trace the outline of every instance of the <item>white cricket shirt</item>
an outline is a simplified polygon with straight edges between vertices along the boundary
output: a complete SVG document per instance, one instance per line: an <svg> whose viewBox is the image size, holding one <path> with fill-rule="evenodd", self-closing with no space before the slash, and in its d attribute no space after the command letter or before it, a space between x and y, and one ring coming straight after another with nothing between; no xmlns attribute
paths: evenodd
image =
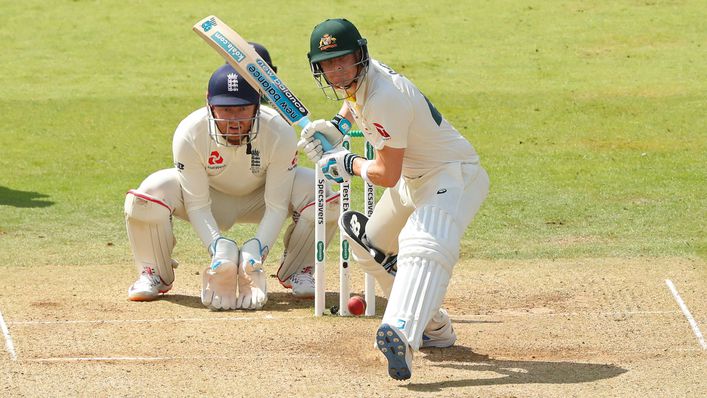
<svg viewBox="0 0 707 398"><path fill-rule="evenodd" d="M182 121L176 129L173 140L173 154L175 167L179 170L179 181L182 187L184 203L189 218L197 233L207 248L213 239L219 236L218 227L211 212L210 188L236 197L249 194L265 185L264 198L266 210L257 230L256 236L262 244L271 248L288 215L288 211L297 162L297 145L294 130L271 108L261 105L260 109L258 134L251 144L251 154L246 153L246 145L228 147L219 145L209 136L208 129L207 108L203 107L195 111Z"/></svg>
<svg viewBox="0 0 707 398"><path fill-rule="evenodd" d="M394 148L405 148L402 175L407 178L416 178L445 163L453 162L476 163L480 160L473 146L450 124L440 114L412 82L377 60L371 59L369 69L356 94L355 101L347 98L346 102L357 125L364 133L365 138L378 150L386 146Z"/></svg>

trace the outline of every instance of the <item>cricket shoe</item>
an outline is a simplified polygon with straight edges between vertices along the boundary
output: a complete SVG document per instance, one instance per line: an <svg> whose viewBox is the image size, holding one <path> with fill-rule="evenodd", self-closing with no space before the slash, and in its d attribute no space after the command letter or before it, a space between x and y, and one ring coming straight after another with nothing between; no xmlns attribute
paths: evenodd
<svg viewBox="0 0 707 398"><path fill-rule="evenodd" d="M412 354L412 350L403 334L394 326L384 323L379 328L376 334L376 338L377 348L381 351L388 361L388 373L393 379L400 380L408 380L411 376Z"/></svg>
<svg viewBox="0 0 707 398"><path fill-rule="evenodd" d="M422 336L422 344L421 348L447 348L453 346L457 337L450 321L439 329L431 331L425 331Z"/></svg>
<svg viewBox="0 0 707 398"><path fill-rule="evenodd" d="M168 292L172 288L172 284L168 285L163 282L159 275L153 272L151 268L146 267L143 271L138 279L132 284L128 290L128 299L131 301L153 301L161 294Z"/></svg>
<svg viewBox="0 0 707 398"><path fill-rule="evenodd" d="M293 296L300 298L314 298L315 292L315 283L311 267L306 267L299 273L294 274L282 284L285 288L292 289Z"/></svg>

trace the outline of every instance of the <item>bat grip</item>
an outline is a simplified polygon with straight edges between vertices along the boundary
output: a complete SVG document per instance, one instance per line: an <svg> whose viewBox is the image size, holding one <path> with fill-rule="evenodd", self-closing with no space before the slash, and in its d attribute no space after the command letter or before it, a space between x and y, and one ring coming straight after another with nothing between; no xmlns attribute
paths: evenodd
<svg viewBox="0 0 707 398"><path fill-rule="evenodd" d="M331 151L334 147L325 137L324 135L318 132L313 133L313 137L321 142L322 148L324 153ZM303 128L310 123L309 117L305 116L296 123Z"/></svg>
<svg viewBox="0 0 707 398"><path fill-rule="evenodd" d="M331 144L322 133L316 131L313 135L314 138L319 140L321 143L323 152L326 153L330 151L335 148L331 145Z"/></svg>

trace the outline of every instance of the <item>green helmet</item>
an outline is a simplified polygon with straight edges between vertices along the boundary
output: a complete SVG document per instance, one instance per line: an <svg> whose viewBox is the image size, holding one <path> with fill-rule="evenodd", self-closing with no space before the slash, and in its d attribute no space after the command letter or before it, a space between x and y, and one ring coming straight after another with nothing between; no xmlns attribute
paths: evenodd
<svg viewBox="0 0 707 398"><path fill-rule="evenodd" d="M353 53L361 49L365 58L367 40L362 38L357 28L349 21L345 19L328 19L323 22L315 26L310 38L310 51L308 55L310 63L315 64L325 60Z"/></svg>
<svg viewBox="0 0 707 398"><path fill-rule="evenodd" d="M347 89L352 83L361 81L367 73L369 64L369 58L366 39L362 38L357 28L349 21L345 19L328 19L314 27L310 39L310 51L308 55L313 76L327 98L334 100L343 100L355 94ZM337 89L329 82L321 67L320 62L354 53L360 53L359 57L354 65L358 70L356 77L348 83L347 87ZM357 85L356 90L361 87ZM343 93L338 92L343 90Z"/></svg>

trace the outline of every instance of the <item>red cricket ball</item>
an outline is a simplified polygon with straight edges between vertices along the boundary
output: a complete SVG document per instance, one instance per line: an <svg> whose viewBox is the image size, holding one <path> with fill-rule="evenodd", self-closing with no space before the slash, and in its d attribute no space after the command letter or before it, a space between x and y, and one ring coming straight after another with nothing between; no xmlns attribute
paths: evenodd
<svg viewBox="0 0 707 398"><path fill-rule="evenodd" d="M357 296L353 296L348 300L347 307L350 314L358 316L364 314L366 307L366 302L361 296L355 295Z"/></svg>

